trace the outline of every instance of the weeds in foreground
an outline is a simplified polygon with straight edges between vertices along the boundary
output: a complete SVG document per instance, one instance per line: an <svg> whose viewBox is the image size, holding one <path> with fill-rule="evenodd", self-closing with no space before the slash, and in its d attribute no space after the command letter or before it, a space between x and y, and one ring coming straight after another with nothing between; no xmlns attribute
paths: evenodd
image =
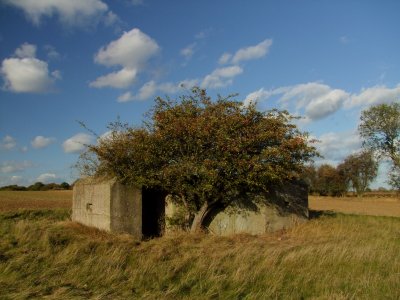
<svg viewBox="0 0 400 300"><path fill-rule="evenodd" d="M288 299L314 298L323 299L400 299L400 218L341 215L322 216L288 231L263 236L239 235L224 237L205 235L191 235L180 233L144 242L137 241L127 235L115 235L69 222L68 210L48 211L21 211L17 213L4 213L0 215L0 285L1 299L88 299L267 299L271 298Z"/></svg>

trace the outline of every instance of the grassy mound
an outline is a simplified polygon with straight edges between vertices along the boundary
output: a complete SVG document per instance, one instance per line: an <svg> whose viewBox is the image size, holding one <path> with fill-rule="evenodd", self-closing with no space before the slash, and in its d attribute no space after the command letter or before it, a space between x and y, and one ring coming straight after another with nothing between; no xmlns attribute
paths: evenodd
<svg viewBox="0 0 400 300"><path fill-rule="evenodd" d="M349 298L366 299L400 299L400 218L341 215L322 216L292 230L264 236L239 235L228 237L179 234L143 242L137 241L126 235L116 235L85 227L69 221L69 212L65 210L36 210L0 214L0 299L88 299L243 299L292 298L345 299Z"/></svg>

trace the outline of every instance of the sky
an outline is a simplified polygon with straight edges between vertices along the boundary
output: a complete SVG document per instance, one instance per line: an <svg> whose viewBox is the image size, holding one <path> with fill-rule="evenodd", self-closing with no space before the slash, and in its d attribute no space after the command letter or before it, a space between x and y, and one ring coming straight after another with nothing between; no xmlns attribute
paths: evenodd
<svg viewBox="0 0 400 300"><path fill-rule="evenodd" d="M324 157L317 160L316 164L329 163L337 166L347 155L360 151L361 143L357 130L361 111L373 105L400 100L400 0L347 0L259 1L223 0L217 1L107 0L0 0L0 186L12 184L27 185L37 182L73 182L79 175L73 166L84 149L84 144L96 143L94 136L78 122L82 122L100 136L107 133L107 125L118 118L133 125L140 125L157 96L175 98L196 86L205 87L211 96L239 93L236 99L247 103L256 101L260 110L279 108L302 117L297 123L300 128L319 140L317 147ZM386 172L383 164L373 187L386 186Z"/></svg>

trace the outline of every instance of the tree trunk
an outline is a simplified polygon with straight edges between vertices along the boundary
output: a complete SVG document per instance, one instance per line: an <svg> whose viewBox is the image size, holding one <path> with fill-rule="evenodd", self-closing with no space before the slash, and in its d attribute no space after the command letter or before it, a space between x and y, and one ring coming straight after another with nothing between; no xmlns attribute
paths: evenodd
<svg viewBox="0 0 400 300"><path fill-rule="evenodd" d="M203 223L208 214L212 209L212 205L211 207L207 202L203 204L199 211L195 214L191 227L190 232L193 233L200 232L203 228Z"/></svg>

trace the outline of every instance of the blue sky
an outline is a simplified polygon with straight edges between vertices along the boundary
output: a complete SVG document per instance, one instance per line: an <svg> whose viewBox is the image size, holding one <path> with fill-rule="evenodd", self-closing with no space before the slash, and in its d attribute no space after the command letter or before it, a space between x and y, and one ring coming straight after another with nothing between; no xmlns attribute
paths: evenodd
<svg viewBox="0 0 400 300"><path fill-rule="evenodd" d="M359 150L361 145L357 132L360 112L373 104L388 103L400 100L400 2L395 0L331 1L324 0L284 1L239 1L73 0L52 0L40 1L18 0L0 0L0 81L0 186L10 184L31 184L37 181L48 182L74 181L78 173L72 168L83 148L82 143L96 142L76 121L81 121L100 135L107 131L106 125L118 117L123 121L138 125L152 105L154 97L167 95L174 97L194 85L206 88L211 95L239 93L237 99L246 102L257 100L260 109L281 108L303 117L298 126L320 140L318 147L325 158L317 163L327 162L336 165L346 156ZM382 167L379 177L373 186L385 186L385 171Z"/></svg>

